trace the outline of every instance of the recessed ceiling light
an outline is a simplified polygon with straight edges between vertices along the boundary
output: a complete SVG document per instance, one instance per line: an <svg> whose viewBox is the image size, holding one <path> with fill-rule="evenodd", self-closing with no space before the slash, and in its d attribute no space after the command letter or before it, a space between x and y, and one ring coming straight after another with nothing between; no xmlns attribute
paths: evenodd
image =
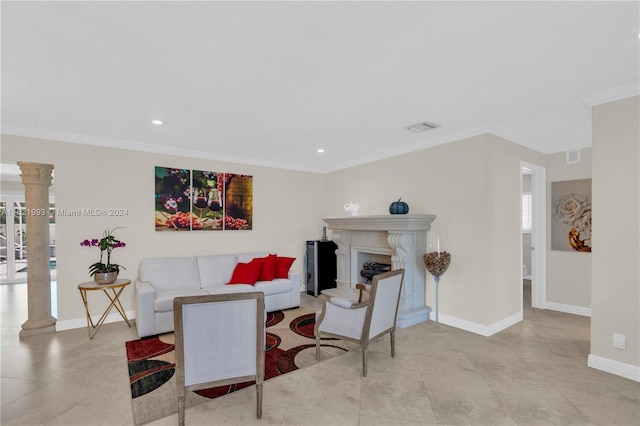
<svg viewBox="0 0 640 426"><path fill-rule="evenodd" d="M161 120L154 119L156 120L152 120L152 123L155 125L162 125L163 123L163 121Z"/></svg>
<svg viewBox="0 0 640 426"><path fill-rule="evenodd" d="M318 153L323 153L325 152L324 148L320 148L318 149L317 150Z"/></svg>

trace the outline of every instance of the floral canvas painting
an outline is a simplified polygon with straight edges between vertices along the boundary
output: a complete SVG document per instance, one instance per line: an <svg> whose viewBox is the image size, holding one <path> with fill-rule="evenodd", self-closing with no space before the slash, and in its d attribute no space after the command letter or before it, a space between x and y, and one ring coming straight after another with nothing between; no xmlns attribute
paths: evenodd
<svg viewBox="0 0 640 426"><path fill-rule="evenodd" d="M555 250L581 252L591 252L592 245L591 238L591 222L592 218L591 195L591 179L555 182L551 183L552 217L551 236L552 240L551 249Z"/></svg>

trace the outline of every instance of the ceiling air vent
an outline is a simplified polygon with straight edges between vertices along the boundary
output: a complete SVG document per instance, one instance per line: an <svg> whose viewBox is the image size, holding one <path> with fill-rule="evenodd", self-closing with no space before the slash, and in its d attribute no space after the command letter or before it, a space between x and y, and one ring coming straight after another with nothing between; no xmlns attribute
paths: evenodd
<svg viewBox="0 0 640 426"><path fill-rule="evenodd" d="M566 153L566 163L569 164L575 164L580 163L580 151L579 149L577 150L568 150Z"/></svg>
<svg viewBox="0 0 640 426"><path fill-rule="evenodd" d="M427 122L422 122L415 124L405 127L405 130L421 133L422 132L439 127L438 125L433 123Z"/></svg>

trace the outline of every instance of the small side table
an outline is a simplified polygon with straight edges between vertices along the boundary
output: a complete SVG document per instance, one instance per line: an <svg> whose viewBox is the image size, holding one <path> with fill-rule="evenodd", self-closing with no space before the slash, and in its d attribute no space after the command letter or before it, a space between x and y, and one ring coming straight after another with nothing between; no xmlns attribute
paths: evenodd
<svg viewBox="0 0 640 426"><path fill-rule="evenodd" d="M115 307L130 328L131 325L119 298L123 291L131 282L129 279L119 279L114 282L109 284L98 284L94 281L90 281L79 284L78 286L84 305L86 314L88 331L91 340L96 335L111 310ZM102 290L110 300L110 303L98 321L94 324L89 311L87 296L87 291L93 291L95 290Z"/></svg>

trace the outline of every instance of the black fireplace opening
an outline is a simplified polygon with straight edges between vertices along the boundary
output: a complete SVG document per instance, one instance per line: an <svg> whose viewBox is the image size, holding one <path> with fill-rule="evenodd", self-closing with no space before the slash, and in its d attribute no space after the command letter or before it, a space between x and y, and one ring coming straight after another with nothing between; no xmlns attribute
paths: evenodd
<svg viewBox="0 0 640 426"><path fill-rule="evenodd" d="M363 263L362 268L360 272L360 276L364 279L364 284L370 284L372 281L374 276L387 272L391 271L391 264L384 263L373 261L368 261Z"/></svg>

